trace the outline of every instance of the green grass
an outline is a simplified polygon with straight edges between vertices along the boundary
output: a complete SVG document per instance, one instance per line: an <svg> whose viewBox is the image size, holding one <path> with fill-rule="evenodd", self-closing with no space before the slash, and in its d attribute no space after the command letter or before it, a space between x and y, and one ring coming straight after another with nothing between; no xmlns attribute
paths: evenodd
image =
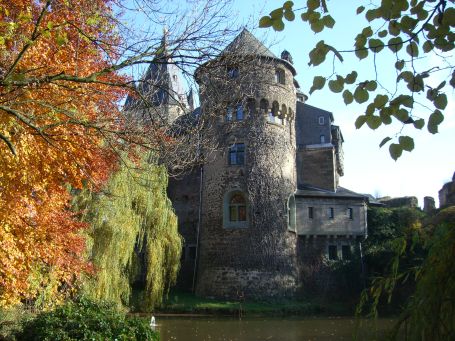
<svg viewBox="0 0 455 341"><path fill-rule="evenodd" d="M267 302L247 301L243 302L224 300L209 299L197 297L192 294L181 292L172 292L163 305L158 311L162 313L189 314L233 315L252 316L266 316L299 315L329 315L335 312L315 302L306 302L295 300L284 300L273 302ZM336 314L340 313L340 309L336 309ZM348 313L345 308L344 313Z"/></svg>

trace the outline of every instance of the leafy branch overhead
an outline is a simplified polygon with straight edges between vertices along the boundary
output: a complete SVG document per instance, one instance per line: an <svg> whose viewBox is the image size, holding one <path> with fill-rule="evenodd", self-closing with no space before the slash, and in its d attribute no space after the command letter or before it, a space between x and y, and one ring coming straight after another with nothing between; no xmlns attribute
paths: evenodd
<svg viewBox="0 0 455 341"><path fill-rule="evenodd" d="M357 130L366 124L370 129L376 129L383 125L390 125L394 120L403 126L394 137L387 137L382 140L380 147L389 143L389 153L395 161L401 156L403 151L413 151L414 142L412 137L401 134L405 127L410 126L421 130L425 125L431 134L437 133L439 125L444 121L444 112L448 104L447 92L455 87L455 70L449 53L454 47L455 34L452 29L455 25L455 15L454 0L383 0L366 2L365 6L359 6L355 11L355 15L364 17L365 27L360 28L357 35L353 38L353 48L342 49L329 45L323 40L319 41L309 54L309 65L318 66L329 60L333 65L333 73L328 76L315 76L309 94L322 89L327 85L330 91L341 95L345 104L357 103L365 106L364 114L358 116L355 122ZM285 28L285 21L293 21L298 13L303 21L309 24L312 31L317 34L328 28L333 29L336 23L329 11L326 0L308 0L302 1L303 7L295 9L293 1L287 1L281 6L260 19L259 26L264 28L271 27L278 32ZM360 75L354 70L346 75L337 73L336 63L354 55L364 63L370 63L375 75L374 79ZM387 88L381 81L378 62L381 70L390 70L396 74L396 81L392 89ZM421 60L428 61L431 56L431 67Z"/></svg>

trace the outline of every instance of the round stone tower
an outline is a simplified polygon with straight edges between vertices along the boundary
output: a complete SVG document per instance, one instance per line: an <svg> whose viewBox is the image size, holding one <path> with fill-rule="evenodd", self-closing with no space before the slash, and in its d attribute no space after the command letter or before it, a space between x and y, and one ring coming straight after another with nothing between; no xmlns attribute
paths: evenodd
<svg viewBox="0 0 455 341"><path fill-rule="evenodd" d="M213 146L202 146L206 162L203 169L196 291L199 296L256 299L293 296L297 288L295 215L293 194L296 189L295 142L294 115L296 108L295 70L290 61L276 57L249 32L245 29L217 58L198 69L196 77L200 85L202 114L207 123L205 133L213 139Z"/></svg>

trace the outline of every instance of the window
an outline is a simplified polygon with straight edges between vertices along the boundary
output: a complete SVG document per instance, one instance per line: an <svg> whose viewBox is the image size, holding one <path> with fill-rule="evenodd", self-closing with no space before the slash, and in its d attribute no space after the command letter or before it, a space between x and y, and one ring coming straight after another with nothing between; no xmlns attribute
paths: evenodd
<svg viewBox="0 0 455 341"><path fill-rule="evenodd" d="M353 210L352 208L348 208L346 212L348 218L352 220L353 218Z"/></svg>
<svg viewBox="0 0 455 341"><path fill-rule="evenodd" d="M320 116L318 119L319 125L324 125L325 121L324 116Z"/></svg>
<svg viewBox="0 0 455 341"><path fill-rule="evenodd" d="M240 103L238 106L237 104L236 116L236 120L238 120L239 121L244 119L244 112L243 107Z"/></svg>
<svg viewBox="0 0 455 341"><path fill-rule="evenodd" d="M172 77L174 82L178 81L177 80L177 75L174 74Z"/></svg>
<svg viewBox="0 0 455 341"><path fill-rule="evenodd" d="M275 82L281 84L285 84L285 75L283 70L281 69L276 69L275 74Z"/></svg>
<svg viewBox="0 0 455 341"><path fill-rule="evenodd" d="M335 208L331 207L327 209L327 215L329 219L333 219L334 217L334 209Z"/></svg>
<svg viewBox="0 0 455 341"><path fill-rule="evenodd" d="M254 99L250 98L247 101L247 111L249 115L251 115L255 113L256 109L256 101Z"/></svg>
<svg viewBox="0 0 455 341"><path fill-rule="evenodd" d="M269 111L268 114L268 122L275 123L276 118L273 113L274 112Z"/></svg>
<svg viewBox="0 0 455 341"><path fill-rule="evenodd" d="M229 203L229 221L232 222L244 222L247 220L246 217L246 201L242 193L236 193L231 196Z"/></svg>
<svg viewBox="0 0 455 341"><path fill-rule="evenodd" d="M232 121L233 117L233 108L231 107L227 107L226 112L226 117L225 115L226 122L228 122Z"/></svg>
<svg viewBox="0 0 455 341"><path fill-rule="evenodd" d="M288 219L288 230L295 232L296 232L296 206L295 199L294 195L291 194L288 199L287 203Z"/></svg>
<svg viewBox="0 0 455 341"><path fill-rule="evenodd" d="M239 69L236 67L228 67L227 69L227 73L228 77L232 79L240 77L239 76Z"/></svg>
<svg viewBox="0 0 455 341"><path fill-rule="evenodd" d="M329 245L328 248L328 256L329 260L338 260L337 247L337 245Z"/></svg>
<svg viewBox="0 0 455 341"><path fill-rule="evenodd" d="M264 113L266 113L268 109L268 101L265 99L261 99L260 102L260 110Z"/></svg>
<svg viewBox="0 0 455 341"><path fill-rule="evenodd" d="M238 189L234 189L236 190L229 191L225 193L223 201L223 228L231 229L232 228L248 228L248 209L248 199L246 194Z"/></svg>
<svg viewBox="0 0 455 341"><path fill-rule="evenodd" d="M325 143L325 135L320 135L320 143L323 144Z"/></svg>
<svg viewBox="0 0 455 341"><path fill-rule="evenodd" d="M314 211L313 207L308 207L308 217L309 219L313 219L314 215Z"/></svg>
<svg viewBox="0 0 455 341"><path fill-rule="evenodd" d="M243 165L244 163L245 146L244 143L236 143L229 147L229 160L228 158L229 165Z"/></svg>
<svg viewBox="0 0 455 341"><path fill-rule="evenodd" d="M350 245L342 245L342 259L345 260L350 260L351 258L351 249Z"/></svg>

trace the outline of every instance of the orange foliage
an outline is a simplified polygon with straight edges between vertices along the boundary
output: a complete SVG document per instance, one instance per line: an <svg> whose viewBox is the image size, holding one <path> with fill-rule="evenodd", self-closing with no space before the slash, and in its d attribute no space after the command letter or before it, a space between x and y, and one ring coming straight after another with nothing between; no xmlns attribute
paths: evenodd
<svg viewBox="0 0 455 341"><path fill-rule="evenodd" d="M101 185L107 178L115 163L113 150L107 146L116 139L109 139L109 134L118 130L119 115L117 103L124 95L122 88L111 84L122 84L126 80L108 68L118 58L116 47L119 40L115 33L110 0L0 0L0 306L13 304L25 299L32 299L46 290L52 295L71 285L77 276L91 267L84 260L84 240L80 233L85 226L77 221L69 209L70 196L67 186L80 188L84 180L95 186Z"/></svg>

